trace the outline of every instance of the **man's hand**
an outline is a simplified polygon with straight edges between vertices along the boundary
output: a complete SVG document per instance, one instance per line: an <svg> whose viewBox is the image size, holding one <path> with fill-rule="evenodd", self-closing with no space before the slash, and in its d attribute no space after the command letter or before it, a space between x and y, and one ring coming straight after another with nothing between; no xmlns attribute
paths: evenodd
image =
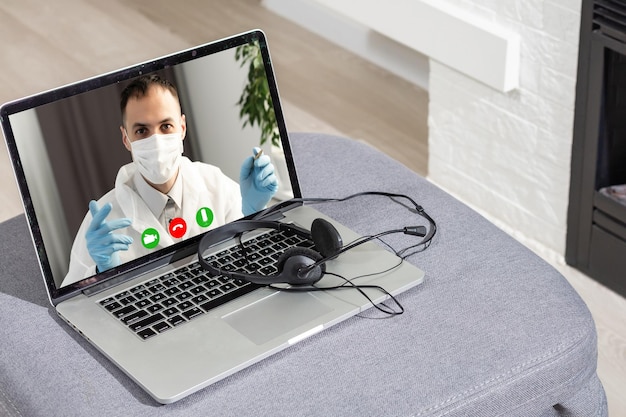
<svg viewBox="0 0 626 417"><path fill-rule="evenodd" d="M269 156L263 155L260 148L256 147L252 150L254 155L245 159L242 165L240 175L240 186L242 198L242 211L245 216L256 212L264 208L278 189L278 182L274 172L274 167L271 163Z"/></svg>
<svg viewBox="0 0 626 417"><path fill-rule="evenodd" d="M128 250L129 245L133 243L132 237L120 234L112 234L114 230L125 228L131 224L131 220L126 218L118 219L106 222L105 219L111 211L112 206L109 202L99 209L96 201L92 200L89 204L89 209L92 216L92 221L86 232L86 242L89 253L96 264L98 273L107 270L120 264L120 260L118 251L123 250Z"/></svg>

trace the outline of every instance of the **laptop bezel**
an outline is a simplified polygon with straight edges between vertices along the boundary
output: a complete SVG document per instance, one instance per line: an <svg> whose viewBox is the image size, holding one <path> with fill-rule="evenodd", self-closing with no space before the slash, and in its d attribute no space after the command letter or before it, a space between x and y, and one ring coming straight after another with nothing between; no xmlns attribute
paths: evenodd
<svg viewBox="0 0 626 417"><path fill-rule="evenodd" d="M282 146L285 156L294 197L299 198L301 194L296 174L286 126L279 97L278 87L265 34L261 29L255 29L146 61L124 68L53 89L4 104L0 109L0 119L9 155L22 199L25 214L50 302L54 306L66 299L95 286L110 286L134 277L140 273L149 271L194 253L203 234L192 237L184 241L162 249L65 287L57 288L48 260L36 213L26 181L17 146L8 116L46 104L134 78L252 42L258 41L269 86Z"/></svg>

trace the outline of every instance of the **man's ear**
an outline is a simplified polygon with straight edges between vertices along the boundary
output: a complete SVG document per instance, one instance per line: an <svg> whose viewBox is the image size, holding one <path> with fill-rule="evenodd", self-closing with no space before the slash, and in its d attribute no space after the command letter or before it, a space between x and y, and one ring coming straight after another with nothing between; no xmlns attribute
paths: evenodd
<svg viewBox="0 0 626 417"><path fill-rule="evenodd" d="M122 126L120 126L120 130L122 135L122 140L124 145L129 152L132 152L131 143L130 145L130 140L127 135L127 133L124 127Z"/></svg>
<svg viewBox="0 0 626 417"><path fill-rule="evenodd" d="M186 119L184 114L182 114L181 117L181 125L182 131L181 135L183 141L184 140L186 136Z"/></svg>

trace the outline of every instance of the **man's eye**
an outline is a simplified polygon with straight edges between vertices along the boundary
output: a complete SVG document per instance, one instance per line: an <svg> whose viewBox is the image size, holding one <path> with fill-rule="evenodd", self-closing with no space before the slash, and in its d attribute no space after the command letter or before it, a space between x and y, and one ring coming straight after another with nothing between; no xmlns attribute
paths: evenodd
<svg viewBox="0 0 626 417"><path fill-rule="evenodd" d="M136 130L135 133L137 136L141 136L145 135L146 131L146 129L144 128L140 128Z"/></svg>
<svg viewBox="0 0 626 417"><path fill-rule="evenodd" d="M163 131L170 131L173 127L173 125L171 124L163 124L161 127Z"/></svg>

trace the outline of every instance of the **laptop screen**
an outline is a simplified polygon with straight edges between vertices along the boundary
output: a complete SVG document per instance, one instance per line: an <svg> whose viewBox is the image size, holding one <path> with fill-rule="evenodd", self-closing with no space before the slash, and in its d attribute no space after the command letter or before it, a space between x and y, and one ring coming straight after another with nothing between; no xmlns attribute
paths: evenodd
<svg viewBox="0 0 626 417"><path fill-rule="evenodd" d="M5 105L2 110L2 123L45 280L53 298L63 295L135 268L148 261L166 256L195 242L207 231L299 194L293 166L290 152L267 45L262 32L254 31L171 55Z"/></svg>

